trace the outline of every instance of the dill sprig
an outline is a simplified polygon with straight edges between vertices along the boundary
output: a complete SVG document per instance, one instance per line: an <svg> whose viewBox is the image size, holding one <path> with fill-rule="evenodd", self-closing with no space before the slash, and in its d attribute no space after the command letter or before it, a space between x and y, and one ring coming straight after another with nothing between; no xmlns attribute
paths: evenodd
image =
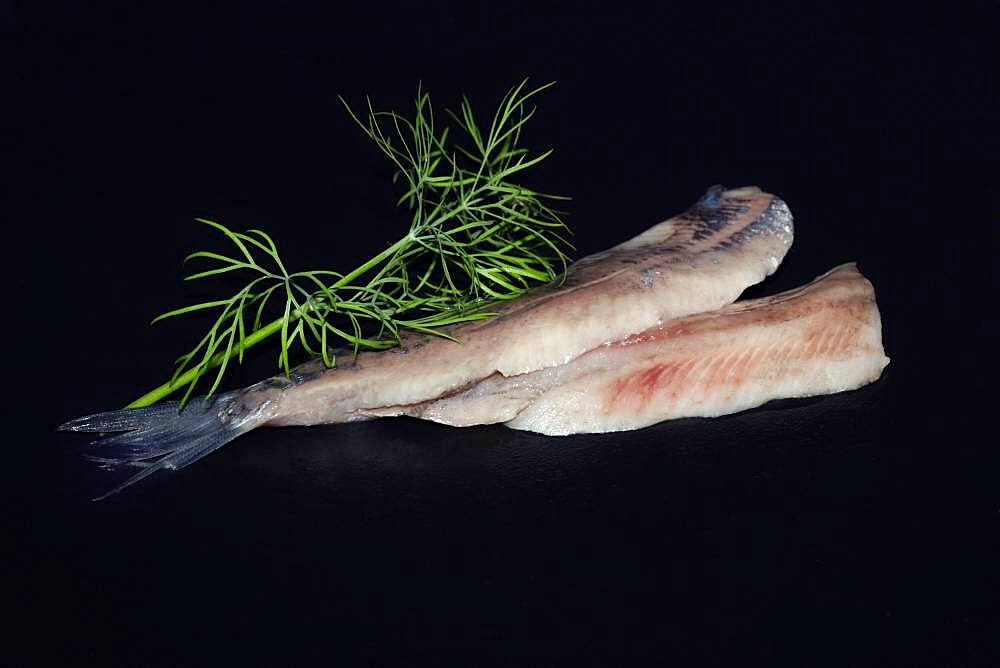
<svg viewBox="0 0 1000 668"><path fill-rule="evenodd" d="M428 93L418 88L412 120L392 111L375 111L369 98L364 120L340 97L348 114L397 169L394 178L406 187L397 203L409 212L408 234L347 274L325 270L287 272L273 239L262 230L235 231L215 221L197 219L221 232L234 247L230 255L206 251L194 252L185 259L210 261L212 267L187 276L185 280L198 280L238 271L248 277L244 287L232 296L175 309L156 317L153 322L195 312L217 311L210 329L190 351L179 357L171 380L134 401L129 407L147 406L184 387L183 406L200 381L215 370L207 395L216 392L232 357L241 362L247 349L270 337L280 336L279 368L288 375L296 346L332 367L337 363L329 344L338 340L354 349L384 349L399 345L401 328L449 337L441 328L491 316L490 305L519 296L535 285L555 280L566 269L568 243L560 213L545 202L566 198L537 192L518 183L517 177L549 156L552 150L533 155L518 145L523 127L535 112L526 103L552 83L528 90L526 79L505 94L488 127L479 128L468 99L463 97L457 113L447 112L451 124L438 125ZM278 315L265 323L265 312ZM460 134L461 142L452 141L451 134Z"/></svg>

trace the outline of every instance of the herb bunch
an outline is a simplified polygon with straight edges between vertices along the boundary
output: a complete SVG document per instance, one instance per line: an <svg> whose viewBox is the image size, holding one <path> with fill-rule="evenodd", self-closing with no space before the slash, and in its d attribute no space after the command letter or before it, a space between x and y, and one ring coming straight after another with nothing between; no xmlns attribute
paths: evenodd
<svg viewBox="0 0 1000 668"><path fill-rule="evenodd" d="M409 229L403 237L348 273L325 270L287 272L271 236L260 230L237 232L215 221L197 219L221 232L234 247L230 255L199 250L185 260L208 260L213 266L185 278L192 281L240 271L248 280L233 296L174 309L157 317L153 322L195 312L216 311L217 317L201 340L179 359L171 380L134 401L129 407L147 406L184 387L183 407L200 381L215 369L208 395L217 391L231 358L241 361L246 350L272 336L280 337L279 367L288 375L295 347L333 367L337 361L329 346L337 340L353 349L384 349L399 345L401 328L449 337L442 327L492 316L489 305L520 296L531 287L554 280L565 271L569 246L560 213L547 203L566 198L537 192L518 183L519 175L551 155L551 149L533 156L519 144L522 130L535 111L526 104L552 83L529 90L525 79L503 97L488 127L479 128L468 99L463 97L457 113L447 111L448 122L439 126L428 94L418 87L412 120L392 111L375 111L369 98L364 120L340 97L347 113L395 166L395 178L406 188L397 203L408 212Z"/></svg>

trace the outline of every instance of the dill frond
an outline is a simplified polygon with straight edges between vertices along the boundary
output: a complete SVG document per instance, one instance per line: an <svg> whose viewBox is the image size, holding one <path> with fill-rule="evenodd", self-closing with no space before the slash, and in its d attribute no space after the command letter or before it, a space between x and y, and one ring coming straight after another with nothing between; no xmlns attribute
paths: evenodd
<svg viewBox="0 0 1000 668"><path fill-rule="evenodd" d="M408 212L409 229L403 237L347 274L326 270L287 272L273 239L260 229L237 232L215 221L197 219L221 232L233 246L232 256L206 251L194 252L186 260L208 261L212 267L187 276L185 280L199 280L237 271L248 278L243 288L229 298L204 302L166 312L152 322L195 312L215 309L217 318L199 342L179 359L172 380L131 403L129 407L147 406L184 387L183 406L201 380L215 370L207 394L215 393L233 356L241 363L246 350L271 336L280 336L279 368L288 375L297 346L310 357L322 357L327 367L337 364L330 345L336 340L354 349L385 349L398 345L401 328L448 337L443 327L491 316L490 306L523 295L529 288L558 279L567 266L569 245L561 213L549 204L568 198L539 193L518 183L521 173L547 159L552 150L533 155L519 145L522 129L536 111L527 104L552 83L528 90L527 79L507 91L488 126L478 126L469 99L463 98L457 112L447 111L447 123L439 125L428 93L418 87L412 119L392 111L376 111L368 98L363 119L340 97L350 117L396 167L395 179L406 188L397 204ZM264 325L265 313L277 315Z"/></svg>

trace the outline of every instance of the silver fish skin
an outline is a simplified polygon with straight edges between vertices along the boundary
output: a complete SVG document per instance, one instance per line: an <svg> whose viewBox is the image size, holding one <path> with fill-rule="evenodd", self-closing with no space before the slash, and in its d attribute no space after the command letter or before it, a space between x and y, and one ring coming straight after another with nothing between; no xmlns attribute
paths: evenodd
<svg viewBox="0 0 1000 668"><path fill-rule="evenodd" d="M506 379L498 374L459 393L417 406L370 411L371 416L403 414L456 426L503 422L509 427L554 435L632 430L677 417L717 416L756 407L770 400L834 393L857 388L876 380L889 361L883 349L880 317L871 283L850 263L835 268L805 286L769 297L737 303L712 312L677 319L595 349L568 364Z"/></svg>
<svg viewBox="0 0 1000 668"><path fill-rule="evenodd" d="M179 414L177 402L167 402L147 408L101 413L66 422L60 429L87 432L125 432L97 439L93 444L101 454L93 459L106 468L127 467L137 472L109 495L159 470L184 468L250 430L262 426L308 425L370 419L379 408L416 405L459 392L495 375L511 378L563 365L590 351L684 315L712 310L733 302L743 290L774 272L793 242L793 217L783 200L756 187L728 189L715 185L685 212L659 223L626 242L571 264L562 280L498 307L497 316L446 330L457 342L441 337L404 332L400 347L380 352L338 352L336 368L326 369L319 359L295 368L288 378L278 375L241 390L193 401Z"/></svg>

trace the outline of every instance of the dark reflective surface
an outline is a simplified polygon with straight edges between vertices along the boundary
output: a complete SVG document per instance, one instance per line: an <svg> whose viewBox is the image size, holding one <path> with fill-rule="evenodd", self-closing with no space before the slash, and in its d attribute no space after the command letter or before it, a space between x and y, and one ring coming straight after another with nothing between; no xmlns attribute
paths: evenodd
<svg viewBox="0 0 1000 668"><path fill-rule="evenodd" d="M990 119L989 36L945 36L958 11L935 16L932 39L913 39L929 17L833 4L806 8L662 3L651 8L436 5L203 6L191 14L132 3L127 7L0 3L4 34L19 51L7 106L15 111L14 211L5 221L8 348L4 421L7 603L15 622L6 628L4 663L125 665L366 664L637 665L997 665L1000 505L995 429L978 429L994 412L995 295L975 290L995 285L994 263L974 256L989 243L995 157L988 133L973 132L971 120ZM380 107L403 109L421 78L444 107L465 91L482 110L522 75L560 83L546 94L525 136L531 148L557 150L529 185L566 194L579 255L603 249L690 205L710 184L758 184L781 195L795 214L797 239L780 270L748 297L789 289L853 259L876 286L890 365L878 384L842 395L782 402L721 419L676 421L625 434L550 439L496 427L454 429L407 420L251 433L184 471L157 477L102 503L87 501L114 481L79 458L83 437L52 431L69 418L121 405L164 380L174 358L203 330L200 320L147 326L155 313L208 295L180 281L182 257L217 240L189 221L197 215L272 232L293 267L350 268L401 234L390 170L343 116L336 94L356 102L370 92ZM273 374L275 351L268 348L232 376L233 387ZM944 156L931 155L932 128L948 129Z"/></svg>
<svg viewBox="0 0 1000 668"><path fill-rule="evenodd" d="M75 653L96 640L100 656L126 655L168 662L185 657L161 623L176 614L216 652L231 643L254 643L244 629L263 627L283 638L307 633L309 648L335 637L348 655L428 658L443 650L504 662L526 656L558 658L563 645L600 662L674 656L678 645L707 659L743 655L764 661L775 656L836 662L850 660L862 648L891 648L893 658L920 659L930 647L977 656L992 646L987 626L969 628L970 615L990 601L995 578L975 566L996 541L979 478L967 470L968 453L954 450L946 460L934 442L896 440L894 397L900 396L891 365L881 381L858 391L820 398L784 401L718 420L684 419L625 434L551 438L494 427L456 429L405 419L324 427L263 430L250 434L189 470L159 478L97 505L81 499L107 480L73 458L74 434L59 440L64 498L43 500L44 521L32 529L43 550L34 566L47 576L39 601L57 624L74 630L58 647ZM288 648L262 641L262 655L278 660ZM831 635L848 639L830 647Z"/></svg>
<svg viewBox="0 0 1000 668"><path fill-rule="evenodd" d="M790 451L802 451L811 457L822 456L822 452L876 446L881 439L879 412L890 373L878 382L856 391L823 397L774 401L760 408L714 419L693 418L664 422L642 430L620 433L549 437L494 425L458 429L406 418L306 428L263 429L244 436L227 449L226 462L217 462L215 467L239 467L248 487L272 495L307 489L334 502L389 485L404 496L400 506L433 501L442 491L491 494L507 489L513 494L546 494L557 488L569 495L592 496L617 485L616 480L658 471L663 478L652 477L647 483L661 486L668 495L677 480L718 473L719 468L786 458ZM83 461L73 476L79 487L95 485L95 495L123 477L121 472L95 472ZM194 466L180 473L163 473L146 494L159 495L195 470ZM88 440L86 435L59 435L64 457L72 457Z"/></svg>

